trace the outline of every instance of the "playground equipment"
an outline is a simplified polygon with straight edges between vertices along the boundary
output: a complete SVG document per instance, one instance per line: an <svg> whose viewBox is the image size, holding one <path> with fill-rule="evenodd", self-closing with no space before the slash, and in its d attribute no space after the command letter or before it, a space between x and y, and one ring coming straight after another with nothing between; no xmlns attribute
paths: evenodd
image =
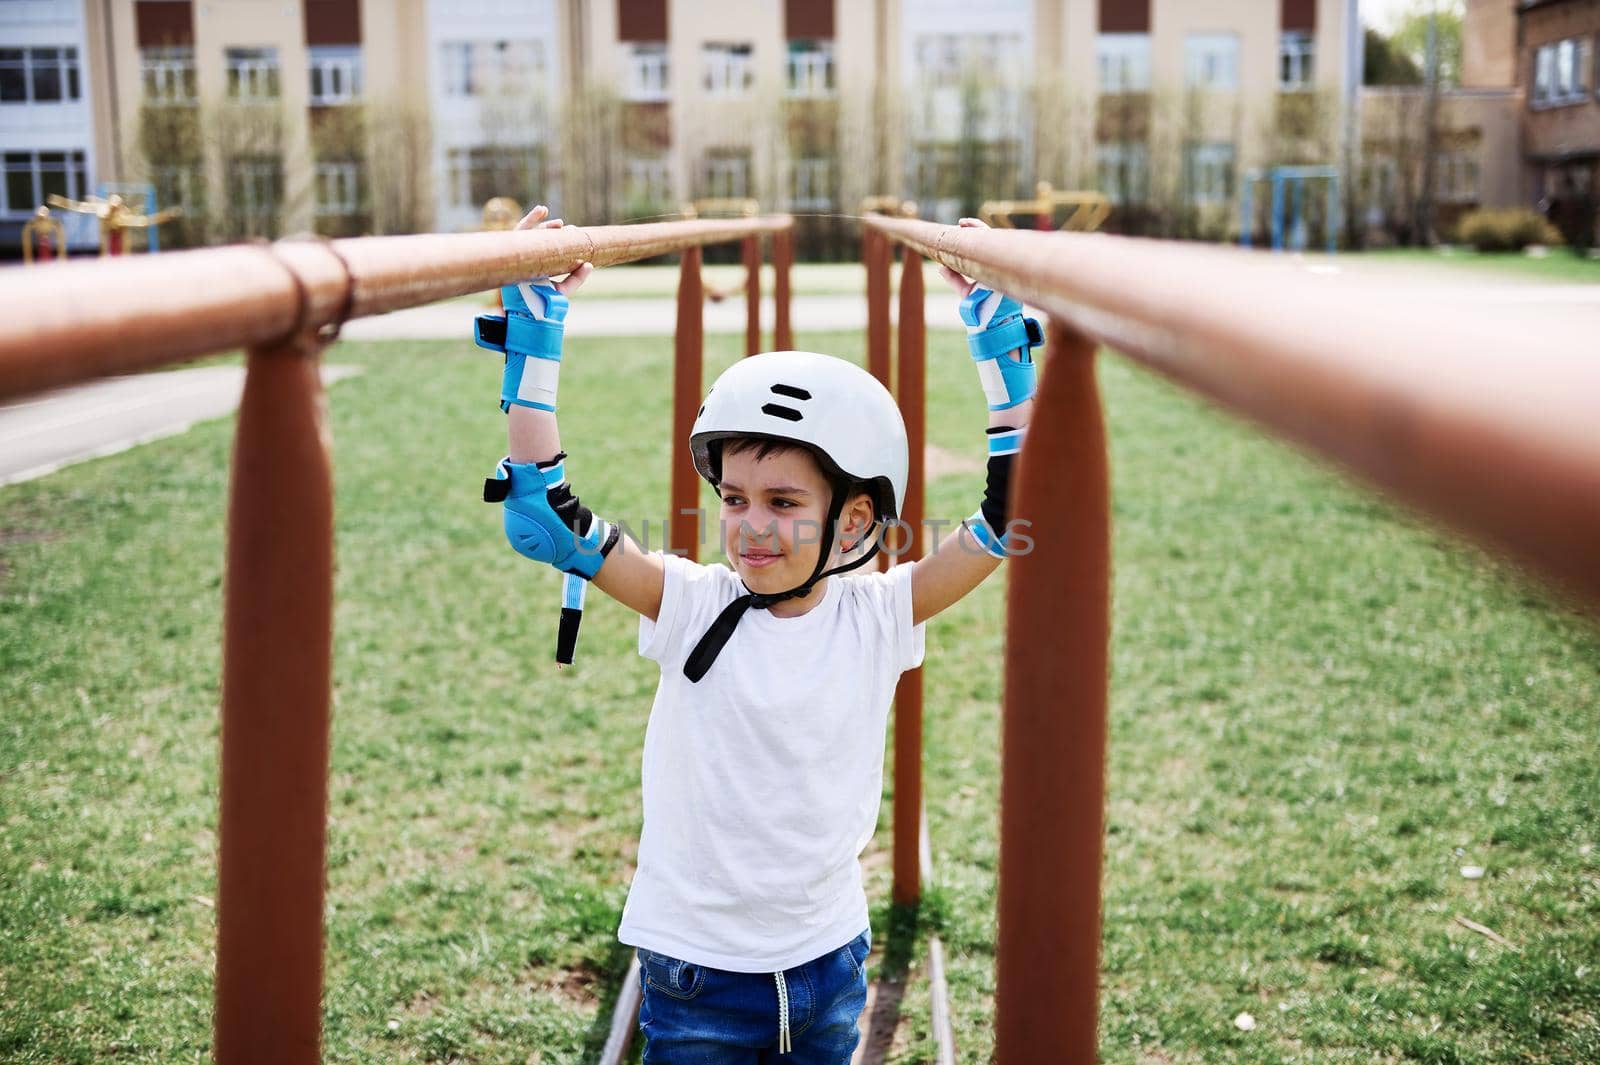
<svg viewBox="0 0 1600 1065"><path fill-rule="evenodd" d="M485 231L501 231L513 229L523 214L521 206L513 197L497 196L486 201L482 209L481 228Z"/></svg>
<svg viewBox="0 0 1600 1065"><path fill-rule="evenodd" d="M40 262L54 258L59 260L67 258L66 236L64 226L51 216L49 207L42 205L36 209L34 216L22 227L21 236L22 250L24 265L34 262L36 245Z"/></svg>
<svg viewBox="0 0 1600 1065"><path fill-rule="evenodd" d="M900 397L921 406L921 257L929 257L1052 315L1052 343L1014 493L1041 549L1008 561L1008 641L1005 667L995 1060L1004 1063L1095 1060L1109 641L1109 505L1106 437L1094 366L1101 343L1324 458L1594 604L1600 603L1600 442L1592 428L1600 365L1569 355L1593 346L1584 320L1550 318L1534 342L1493 308L1453 304L1447 313L1422 314L1384 281L1306 276L1260 257L1113 237L965 229L878 214L863 219L886 267L891 242L902 245ZM685 440L701 396L699 246L772 235L779 279L787 273L777 239L793 223L781 217L515 232L371 238L220 248L138 262L79 262L0 276L0 299L12 312L0 341L0 402L59 386L244 347L250 350L233 460L226 587L215 1059L313 1063L319 1056L333 576L332 481L318 358L343 322L592 263L602 267L681 250L673 439ZM902 837L916 854L921 824L899 804L920 760L896 758L895 898L917 897L901 879ZM689 507L686 537L674 518L673 544L695 547L695 497L677 494L679 467L698 488L686 448L674 465L674 510ZM900 703L895 732L920 733L921 726ZM868 285L887 323L888 284ZM1517 351L1516 365L1468 354Z"/></svg>
<svg viewBox="0 0 1600 1065"><path fill-rule="evenodd" d="M48 195L47 202L52 206L75 213L88 214L98 218L101 256L119 256L126 253L125 232L131 229L150 229L153 233L161 223L181 215L182 211L180 207L170 207L152 214L146 214L130 206L120 194L114 193L105 199L92 195L87 201L77 201L55 194ZM152 241L152 250L157 246Z"/></svg>
<svg viewBox="0 0 1600 1065"><path fill-rule="evenodd" d="M1304 251L1308 242L1308 230L1305 221L1306 182L1317 180L1326 181L1326 207L1324 223L1327 253L1335 254L1337 241L1339 172L1335 166L1278 166L1246 171L1243 176L1240 206L1240 244L1245 247L1252 247L1255 216L1253 195L1256 185L1264 181L1271 184L1270 240L1273 251L1284 251L1286 234L1291 250ZM1284 222L1286 191L1291 221L1286 232Z"/></svg>
<svg viewBox="0 0 1600 1065"><path fill-rule="evenodd" d="M1036 184L1034 200L1003 200L987 201L980 206L978 217L994 228L1015 229L1015 216L1032 216L1035 229L1089 232L1096 231L1110 214L1111 206L1107 196L1097 191L1075 191L1055 192L1050 182L1041 180ZM1055 219L1063 209L1067 212L1058 226Z"/></svg>

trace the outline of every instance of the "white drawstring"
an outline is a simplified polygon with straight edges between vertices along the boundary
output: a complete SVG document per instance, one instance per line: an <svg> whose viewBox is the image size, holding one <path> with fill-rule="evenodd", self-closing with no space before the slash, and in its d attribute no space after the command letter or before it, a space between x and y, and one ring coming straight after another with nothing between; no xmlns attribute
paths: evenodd
<svg viewBox="0 0 1600 1065"><path fill-rule="evenodd" d="M782 971L774 973L778 999L779 1019L778 1044L777 1050L779 1054L792 1052L792 1044L789 1031L789 1007L786 982Z"/></svg>

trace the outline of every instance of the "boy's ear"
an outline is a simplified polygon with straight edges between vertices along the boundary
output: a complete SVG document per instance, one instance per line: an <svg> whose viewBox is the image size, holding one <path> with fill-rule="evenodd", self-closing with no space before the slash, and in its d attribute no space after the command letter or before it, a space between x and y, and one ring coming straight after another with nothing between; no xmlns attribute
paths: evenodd
<svg viewBox="0 0 1600 1065"><path fill-rule="evenodd" d="M858 546L861 539L872 524L875 511L871 496L866 493L857 493L847 503L842 514L842 527L840 549L845 552Z"/></svg>

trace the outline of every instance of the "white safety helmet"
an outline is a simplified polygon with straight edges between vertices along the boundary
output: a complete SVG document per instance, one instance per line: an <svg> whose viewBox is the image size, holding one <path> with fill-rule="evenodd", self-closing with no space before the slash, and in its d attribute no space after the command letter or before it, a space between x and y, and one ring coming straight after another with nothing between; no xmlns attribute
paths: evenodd
<svg viewBox="0 0 1600 1065"><path fill-rule="evenodd" d="M734 437L764 438L807 445L833 469L824 472L866 485L874 497L878 521L900 517L908 474L908 438L898 406L889 391L863 368L837 357L805 351L779 351L753 355L737 362L718 376L697 415L689 441L697 472L715 487L720 480L720 454L715 442Z"/></svg>

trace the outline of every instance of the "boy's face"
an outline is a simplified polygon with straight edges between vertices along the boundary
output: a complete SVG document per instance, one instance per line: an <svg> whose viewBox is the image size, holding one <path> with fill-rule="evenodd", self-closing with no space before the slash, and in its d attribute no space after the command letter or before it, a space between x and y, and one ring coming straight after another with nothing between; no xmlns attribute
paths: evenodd
<svg viewBox="0 0 1600 1065"><path fill-rule="evenodd" d="M831 499L831 487L813 457L804 448L786 448L758 459L756 450L729 450L722 456L720 522L726 555L750 591L771 594L799 586L815 571L821 547L823 527ZM862 507L848 506L841 521L848 537ZM864 507L870 520L870 502Z"/></svg>

